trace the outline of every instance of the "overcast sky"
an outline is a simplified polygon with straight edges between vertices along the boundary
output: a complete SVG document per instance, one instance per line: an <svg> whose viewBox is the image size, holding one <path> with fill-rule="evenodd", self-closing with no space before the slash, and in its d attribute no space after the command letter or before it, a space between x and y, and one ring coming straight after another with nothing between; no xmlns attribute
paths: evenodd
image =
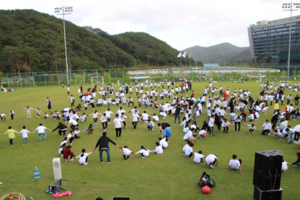
<svg viewBox="0 0 300 200"><path fill-rule="evenodd" d="M50 0L10 0L1 3L1 9L32 9L49 14L54 15L54 7L65 6L73 6L73 14L66 17L68 21L80 26L91 26L95 28L99 28L111 34L115 34L132 31L133 32L146 32L153 36L166 42L173 47L179 50L196 45L205 46L209 46L225 42L231 43L237 46L249 46L247 31L248 26L262 20L270 20L289 17L290 13L286 11L282 11L282 3L288 3L281 0L216 0L212 1L202 0L153 0L149 1L145 0L129 0L125 1L121 0ZM299 15L299 11L295 11L292 15Z"/></svg>

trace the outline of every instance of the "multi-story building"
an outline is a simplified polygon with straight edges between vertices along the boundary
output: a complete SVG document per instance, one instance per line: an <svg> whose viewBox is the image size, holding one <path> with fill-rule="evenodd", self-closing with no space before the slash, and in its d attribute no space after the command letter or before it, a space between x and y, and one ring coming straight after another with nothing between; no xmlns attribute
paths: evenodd
<svg viewBox="0 0 300 200"><path fill-rule="evenodd" d="M255 24L248 26L248 34L250 46L250 52L253 63L257 57L262 54L269 55L272 57L271 61L272 63L287 64L288 47L289 43L290 19L292 26L291 44L291 64L300 64L300 15L290 18L285 18L276 20L268 21L267 20L259 21Z"/></svg>

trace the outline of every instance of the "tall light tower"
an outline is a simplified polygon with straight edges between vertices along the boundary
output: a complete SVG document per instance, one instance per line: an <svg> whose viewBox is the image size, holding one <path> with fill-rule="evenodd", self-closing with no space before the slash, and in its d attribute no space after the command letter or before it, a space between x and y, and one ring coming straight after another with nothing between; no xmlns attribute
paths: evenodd
<svg viewBox="0 0 300 200"><path fill-rule="evenodd" d="M66 38L65 23L64 16L67 15L72 14L73 10L73 7L67 7L61 6L63 7L57 7L53 9L55 9L54 13L56 13L58 15L62 15L63 17L63 21L64 37L65 54L66 68L67 84L68 86L69 84L69 79L68 68L67 51Z"/></svg>
<svg viewBox="0 0 300 200"><path fill-rule="evenodd" d="M292 22L291 24L292 16L292 11L298 11L298 8L300 8L300 3L296 3L290 2L292 3L283 3L282 6L283 11L290 11L290 22L289 39L288 55L287 68L287 77L289 81L289 76L290 60L291 43L291 36Z"/></svg>

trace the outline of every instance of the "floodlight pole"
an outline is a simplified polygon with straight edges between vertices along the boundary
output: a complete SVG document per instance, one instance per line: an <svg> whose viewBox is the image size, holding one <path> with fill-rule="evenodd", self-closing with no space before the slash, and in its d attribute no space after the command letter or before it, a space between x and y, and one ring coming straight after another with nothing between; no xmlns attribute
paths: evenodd
<svg viewBox="0 0 300 200"><path fill-rule="evenodd" d="M290 3L285 3L282 5L283 11L290 11L290 22L289 39L288 53L287 70L287 80L289 80L289 73L290 63L290 59L291 43L291 37L292 21L291 23L292 19L292 11L296 11L299 9L295 9L299 7L295 5L298 5L298 3L296 4L292 2ZM300 4L299 5L300 7Z"/></svg>
<svg viewBox="0 0 300 200"><path fill-rule="evenodd" d="M63 22L64 38L65 53L66 69L67 85L69 85L69 81L68 66L67 50L66 39L65 22L64 16L69 14L73 14L70 12L73 12L73 8L71 7L65 7L69 9L69 8L71 9L67 11L64 6L63 6L59 8L55 8L57 15L62 15L63 17ZM61 11L63 12L60 12ZM68 12L65 12L66 11Z"/></svg>

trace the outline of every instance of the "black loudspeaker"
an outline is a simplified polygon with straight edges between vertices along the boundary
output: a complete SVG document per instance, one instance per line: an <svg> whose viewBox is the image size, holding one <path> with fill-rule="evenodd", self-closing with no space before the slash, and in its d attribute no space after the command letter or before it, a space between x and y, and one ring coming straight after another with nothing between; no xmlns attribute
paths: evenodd
<svg viewBox="0 0 300 200"><path fill-rule="evenodd" d="M260 190L258 187L254 186L254 195L253 200L282 200L282 189L274 190Z"/></svg>
<svg viewBox="0 0 300 200"><path fill-rule="evenodd" d="M131 197L113 197L113 200L131 200Z"/></svg>
<svg viewBox="0 0 300 200"><path fill-rule="evenodd" d="M282 164L283 159L282 154L280 150L267 150L269 151L264 151L256 152L255 155L255 163L253 181L253 185L258 187L261 190L269 190L280 189L281 174Z"/></svg>

